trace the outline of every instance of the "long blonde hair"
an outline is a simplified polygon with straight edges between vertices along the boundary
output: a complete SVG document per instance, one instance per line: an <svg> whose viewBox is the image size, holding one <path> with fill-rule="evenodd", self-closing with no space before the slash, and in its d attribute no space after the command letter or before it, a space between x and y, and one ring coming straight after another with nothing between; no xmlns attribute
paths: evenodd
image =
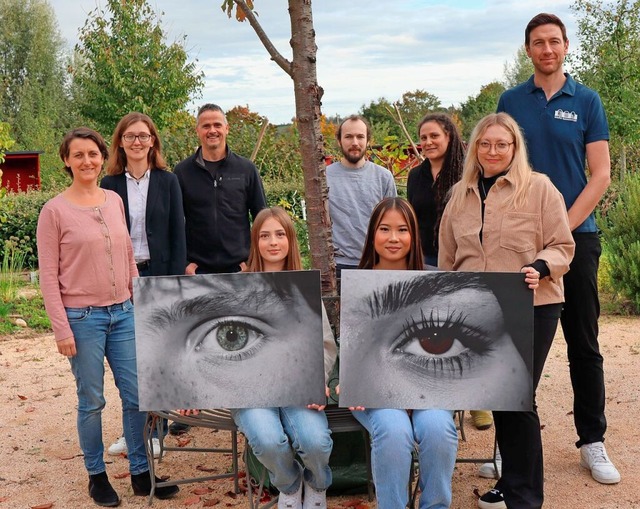
<svg viewBox="0 0 640 509"><path fill-rule="evenodd" d="M483 174L483 170L478 158L478 143L489 127L495 125L502 127L512 135L514 147L513 158L508 169L509 178L515 188L513 193L507 200L508 208L517 209L523 206L527 198L530 185L532 170L529 164L525 141L519 126L513 118L505 113L501 112L488 115L481 119L475 127L470 137L460 182L453 188L450 203L452 212L458 212L464 207L464 200L470 186L477 186L479 179Z"/></svg>
<svg viewBox="0 0 640 509"><path fill-rule="evenodd" d="M302 264L295 227L291 218L287 212L282 208L277 206L263 209L259 212L254 219L251 231L251 243L249 257L247 263L247 272L264 272L264 262L259 250L259 242L260 230L267 219L272 218L276 220L283 228L288 239L289 247L283 270L302 270Z"/></svg>

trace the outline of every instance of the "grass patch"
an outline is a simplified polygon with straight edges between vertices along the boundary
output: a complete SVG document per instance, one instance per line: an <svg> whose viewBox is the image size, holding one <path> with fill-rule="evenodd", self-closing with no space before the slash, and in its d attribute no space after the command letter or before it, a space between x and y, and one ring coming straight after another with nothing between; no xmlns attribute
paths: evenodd
<svg viewBox="0 0 640 509"><path fill-rule="evenodd" d="M50 322L45 310L41 293L37 285L24 283L19 285L18 293L24 293L29 296L20 295L10 301L6 302L0 301L0 335L7 335L22 329L13 323L15 318L19 317L26 321L29 328L34 331L46 333L51 331Z"/></svg>

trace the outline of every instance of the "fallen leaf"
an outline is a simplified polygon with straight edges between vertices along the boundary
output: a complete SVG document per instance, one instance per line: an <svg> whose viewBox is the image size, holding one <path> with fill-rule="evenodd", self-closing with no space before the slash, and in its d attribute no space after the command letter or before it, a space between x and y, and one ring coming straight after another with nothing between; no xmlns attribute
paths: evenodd
<svg viewBox="0 0 640 509"><path fill-rule="evenodd" d="M20 400L24 400L22 401L29 399L25 396L23 395L19 395L18 393L18 397Z"/></svg>
<svg viewBox="0 0 640 509"><path fill-rule="evenodd" d="M238 479L241 479L246 478L246 472L244 471L239 471L238 474Z"/></svg>
<svg viewBox="0 0 640 509"><path fill-rule="evenodd" d="M203 507L216 507L220 502L220 500L218 499L205 499L203 502Z"/></svg>
<svg viewBox="0 0 640 509"><path fill-rule="evenodd" d="M117 479L123 479L130 476L130 472L122 472L114 475L114 478Z"/></svg>
<svg viewBox="0 0 640 509"><path fill-rule="evenodd" d="M237 498L237 494L236 493L232 491L229 491L225 493L226 496L234 499Z"/></svg>
<svg viewBox="0 0 640 509"><path fill-rule="evenodd" d="M186 498L184 501L184 505L187 506L196 504L200 502L200 497L198 496L193 496Z"/></svg>
<svg viewBox="0 0 640 509"><path fill-rule="evenodd" d="M25 409L26 414L27 413L31 413L35 411L37 409L34 407L29 407Z"/></svg>
<svg viewBox="0 0 640 509"><path fill-rule="evenodd" d="M53 507L53 502L47 502L49 503L45 503L34 506L31 506L31 509L49 509Z"/></svg>
<svg viewBox="0 0 640 509"><path fill-rule="evenodd" d="M192 490L192 492L196 495L203 495L211 493L215 490L212 489L207 487L202 487Z"/></svg>
<svg viewBox="0 0 640 509"><path fill-rule="evenodd" d="M188 437L182 437L177 439L177 443L178 447L184 447L190 443L191 441L192 440Z"/></svg>
<svg viewBox="0 0 640 509"><path fill-rule="evenodd" d="M8 500L10 498L6 497L0 497L0 503Z"/></svg>
<svg viewBox="0 0 640 509"><path fill-rule="evenodd" d="M215 470L216 469L206 467L202 465L195 466L197 470L205 472L214 472Z"/></svg>

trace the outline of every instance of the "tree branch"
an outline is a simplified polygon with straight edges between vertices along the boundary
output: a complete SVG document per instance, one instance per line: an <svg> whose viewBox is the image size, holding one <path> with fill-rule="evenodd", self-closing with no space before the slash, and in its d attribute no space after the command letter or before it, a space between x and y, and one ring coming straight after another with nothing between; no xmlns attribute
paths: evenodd
<svg viewBox="0 0 640 509"><path fill-rule="evenodd" d="M257 35L259 39L271 57L271 59L291 77L293 73L292 68L292 63L288 60L278 51L270 40L268 36L261 26L252 10L246 4L245 0L233 0L239 9L242 9L247 19Z"/></svg>

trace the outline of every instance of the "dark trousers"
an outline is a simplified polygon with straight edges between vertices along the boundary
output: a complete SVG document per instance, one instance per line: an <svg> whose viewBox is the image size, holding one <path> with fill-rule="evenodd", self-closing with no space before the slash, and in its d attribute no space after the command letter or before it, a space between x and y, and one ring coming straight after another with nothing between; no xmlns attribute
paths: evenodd
<svg viewBox="0 0 640 509"><path fill-rule="evenodd" d="M544 497L543 486L543 456L539 417L535 397L535 392L557 328L562 306L560 303L534 307L533 396L533 412L515 412L497 411L493 413L497 440L502 457L502 476L495 487L503 492L506 505L511 509L536 509L542 507Z"/></svg>
<svg viewBox="0 0 640 509"><path fill-rule="evenodd" d="M604 413L605 407L605 390L603 364L603 358L600 353L598 341L598 320L600 312L597 283L597 274L601 249L600 240L597 233L573 233L576 246L575 255L570 267L570 271L564 276L565 294L565 302L561 317L562 328L566 339L571 381L574 395L574 420L578 436L577 447L590 443L603 441L607 425Z"/></svg>

